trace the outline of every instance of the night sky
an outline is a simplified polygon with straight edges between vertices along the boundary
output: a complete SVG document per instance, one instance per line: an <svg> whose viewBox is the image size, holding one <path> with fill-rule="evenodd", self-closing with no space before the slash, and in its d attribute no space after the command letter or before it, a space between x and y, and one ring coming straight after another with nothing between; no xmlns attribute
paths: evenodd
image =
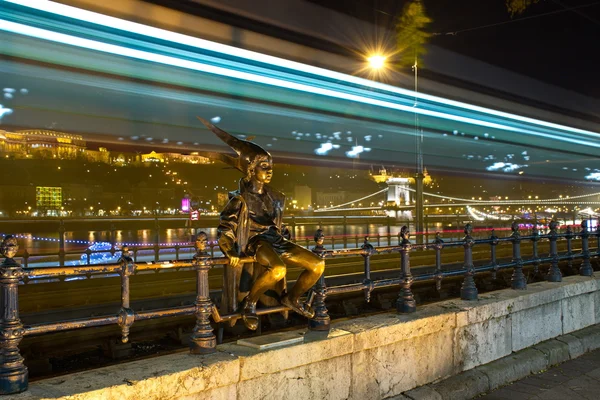
<svg viewBox="0 0 600 400"><path fill-rule="evenodd" d="M521 15L511 17L503 0L423 0L428 14L433 20L428 31L438 34L431 38L432 44L559 86L574 90L600 99L600 83L598 61L600 49L600 1L590 0L544 0L532 5ZM390 0L308 0L314 3L343 12L387 28L393 29L406 1ZM572 10L565 9L584 5L590 5ZM482 26L500 24L490 27Z"/></svg>

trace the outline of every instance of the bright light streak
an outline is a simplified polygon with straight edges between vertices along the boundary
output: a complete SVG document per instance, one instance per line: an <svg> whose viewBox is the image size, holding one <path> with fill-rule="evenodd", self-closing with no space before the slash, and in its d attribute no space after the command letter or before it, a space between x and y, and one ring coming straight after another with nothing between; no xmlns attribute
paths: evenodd
<svg viewBox="0 0 600 400"><path fill-rule="evenodd" d="M584 177L587 179L593 180L597 180L600 181L600 172L594 172Z"/></svg>
<svg viewBox="0 0 600 400"><path fill-rule="evenodd" d="M600 134L593 132L530 118L434 96L416 92L353 76L288 60L230 46L165 30L73 7L45 0L3 0L8 2L66 17L72 18L133 33L229 55L312 74L336 80L360 85L410 97L414 97L438 103L518 121L560 130L587 135L598 138ZM495 128L499 124L481 125ZM551 134L544 137L552 138ZM573 143L585 144L578 141ZM460 121L470 123L474 122Z"/></svg>
<svg viewBox="0 0 600 400"><path fill-rule="evenodd" d="M513 217L509 215L491 214L486 213L476 209L469 206L467 206L467 209L470 215L476 220L481 221L486 219L499 220L509 220L513 219Z"/></svg>
<svg viewBox="0 0 600 400"><path fill-rule="evenodd" d="M472 208L467 206L467 210L473 219L477 221L483 221L484 219L483 217L474 212L474 211Z"/></svg>
<svg viewBox="0 0 600 400"><path fill-rule="evenodd" d="M315 87L305 84L278 79L201 63L130 48L89 40L3 20L0 28L7 31L37 38L131 58L143 60L223 76L294 90L310 93L392 109L425 115L437 118L446 119L508 131L521 133L593 147L600 148L600 143L590 143L589 141L572 139L523 129L486 121L403 105L390 102L319 87Z"/></svg>
<svg viewBox="0 0 600 400"><path fill-rule="evenodd" d="M352 158L356 158L361 153L365 150L363 146L353 146L351 151L347 151L346 154L348 157Z"/></svg>
<svg viewBox="0 0 600 400"><path fill-rule="evenodd" d="M588 207L584 209L580 211L579 210L579 214L585 214L590 216L594 216L598 213L593 212L595 211L590 208L592 207Z"/></svg>
<svg viewBox="0 0 600 400"><path fill-rule="evenodd" d="M492 165L485 168L489 171L494 171L501 170L505 172L510 172L529 166L527 165L520 165L511 163L497 162Z"/></svg>
<svg viewBox="0 0 600 400"><path fill-rule="evenodd" d="M4 108L2 104L0 104L0 121L5 115L9 115L12 114L13 110L9 108Z"/></svg>
<svg viewBox="0 0 600 400"><path fill-rule="evenodd" d="M330 143L323 143L319 149L318 147L315 151L316 154L321 155L326 155L329 151L333 149L333 145Z"/></svg>
<svg viewBox="0 0 600 400"><path fill-rule="evenodd" d="M390 102L313 86L295 82L291 82L280 79L209 65L198 62L153 53L76 37L16 23L0 20L4 23L0 27L4 30L29 36L113 54L143 60L224 76L295 90L311 93L393 109L410 112L477 125L515 132L524 133L594 147L600 147L600 144L594 144L584 141L562 137L558 138L554 135L517 128L486 121L407 106ZM348 156L352 157L353 152Z"/></svg>

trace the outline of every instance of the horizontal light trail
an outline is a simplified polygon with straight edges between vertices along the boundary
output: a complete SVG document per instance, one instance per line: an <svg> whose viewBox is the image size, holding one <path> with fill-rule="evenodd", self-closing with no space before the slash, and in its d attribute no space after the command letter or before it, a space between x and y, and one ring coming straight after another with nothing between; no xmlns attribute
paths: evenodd
<svg viewBox="0 0 600 400"><path fill-rule="evenodd" d="M567 198L539 199L515 200L478 200L462 198L447 196L425 192L422 193L427 196L446 199L456 201L462 201L471 203L492 204L535 204L547 202L565 202L566 200L570 200L596 196L600 196L600 192L574 196L570 196ZM408 187L403 189L405 189L412 192L416 192L416 189L410 188Z"/></svg>
<svg viewBox="0 0 600 400"><path fill-rule="evenodd" d="M50 13L149 37L172 42L231 56L237 57L328 78L414 98L419 98L424 100L522 122L589 136L600 139L600 134L598 133L491 109L417 92L322 68L316 67L293 61L198 38L117 18L46 0L3 0L12 3Z"/></svg>
<svg viewBox="0 0 600 400"><path fill-rule="evenodd" d="M500 206L507 205L514 205L533 206L537 205L541 206L554 205L600 205L600 201L584 202L577 202L571 201L539 204L533 203L518 202L516 201L512 203L490 203L482 201L473 201L469 203L446 203L430 204L428 203L424 204L424 207L450 207L461 206L486 205L484 206L492 205L496 205ZM414 205L410 205L412 206L407 207L414 207Z"/></svg>
<svg viewBox="0 0 600 400"><path fill-rule="evenodd" d="M554 134L550 134L518 128L492 122L404 105L325 88L312 86L301 83L286 81L281 79L249 73L178 58L96 41L47 30L0 19L0 30L36 38L107 53L192 70L212 74L288 89L371 105L380 107L413 113L475 125L507 131L526 134L590 147L600 148L600 143L591 143L586 140L581 140L564 137L558 137Z"/></svg>

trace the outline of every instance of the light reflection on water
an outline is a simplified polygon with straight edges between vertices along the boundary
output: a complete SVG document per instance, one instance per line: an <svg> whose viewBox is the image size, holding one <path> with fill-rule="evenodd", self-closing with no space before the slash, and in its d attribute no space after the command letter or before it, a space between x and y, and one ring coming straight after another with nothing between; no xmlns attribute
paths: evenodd
<svg viewBox="0 0 600 400"><path fill-rule="evenodd" d="M386 225L372 224L348 224L345 233L342 225L329 225L321 227L327 239L333 236L340 237L345 234L349 238L369 236L374 243L378 234L384 236L388 234L388 229ZM19 235L32 236L52 240L34 240L30 238L18 238L20 248L32 253L40 253L58 251L59 246L58 239L58 232L20 232ZM71 240L80 240L92 242L111 242L111 231L65 231L66 251L84 249L90 244L70 243ZM137 243L154 244L156 233L151 228L141 230L115 230L115 239L116 243ZM159 243L163 244L187 242L191 240L190 230L185 228L160 229ZM296 225L295 237L300 240L307 238L311 239L319 225ZM209 228L197 228L207 233L209 240L217 240L217 228L211 227ZM431 239L436 230L442 230L442 223L430 224L429 230ZM397 236L400 231L401 225L391 225L390 230L391 235ZM409 230L414 233L414 226L409 223ZM455 234L457 239L459 234Z"/></svg>

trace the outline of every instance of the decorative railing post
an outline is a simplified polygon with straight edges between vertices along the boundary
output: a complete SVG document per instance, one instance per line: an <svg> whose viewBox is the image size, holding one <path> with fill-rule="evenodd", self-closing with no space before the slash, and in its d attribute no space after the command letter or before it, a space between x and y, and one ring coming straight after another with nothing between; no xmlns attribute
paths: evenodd
<svg viewBox="0 0 600 400"><path fill-rule="evenodd" d="M91 265L91 258L92 250L88 247L85 252L86 256L86 265Z"/></svg>
<svg viewBox="0 0 600 400"><path fill-rule="evenodd" d="M389 215L386 218L387 230L386 229L387 235L387 245L390 246L391 246L391 218Z"/></svg>
<svg viewBox="0 0 600 400"><path fill-rule="evenodd" d="M579 271L581 276L592 276L593 272L590 260L589 241L588 221L584 219L581 223L581 227L582 229L580 234L582 242L582 250L583 260Z"/></svg>
<svg viewBox="0 0 600 400"><path fill-rule="evenodd" d="M371 294L374 288L373 282L371 278L371 272L370 261L371 255L375 253L375 249L369 242L368 236L366 236L363 245L360 247L363 251L362 255L364 259L364 277L363 284L365 285L364 292L366 302L370 302Z"/></svg>
<svg viewBox="0 0 600 400"><path fill-rule="evenodd" d="M537 225L533 227L532 232L532 248L534 264L534 274L538 274L539 270L540 260L538 252L539 231Z"/></svg>
<svg viewBox="0 0 600 400"><path fill-rule="evenodd" d="M315 317L308 321L309 330L320 331L329 331L330 329L331 321L325 303L327 295L327 289L323 273L315 285L314 291L315 295L313 308L315 313ZM322 229L318 229L314 235L315 247L311 250L322 258L324 258L326 254L326 250L323 245L325 238Z"/></svg>
<svg viewBox="0 0 600 400"><path fill-rule="evenodd" d="M599 262L600 264L599 258L600 260L600 216L597 221L596 230L596 235L597 253L596 251L597 257L597 262Z"/></svg>
<svg viewBox="0 0 600 400"><path fill-rule="evenodd" d="M28 262L30 255L26 248L25 250L24 248L23 255L23 259L24 267L27 268L28 266Z"/></svg>
<svg viewBox="0 0 600 400"><path fill-rule="evenodd" d="M114 224L112 223L111 222L110 231L111 255L113 255L114 256L116 252L116 228Z"/></svg>
<svg viewBox="0 0 600 400"><path fill-rule="evenodd" d="M560 270L558 266L559 262L559 258L558 254L557 245L558 234L557 231L558 223L554 220L549 223L550 233L550 257L552 257L551 266L546 276L546 280L550 282L562 282L562 275Z"/></svg>
<svg viewBox="0 0 600 400"><path fill-rule="evenodd" d="M210 319L214 306L209 296L209 289L208 272L212 266L208 262L209 256L206 251L207 237L204 232L200 232L197 236L195 245L196 249L196 253L193 258L193 263L197 272L197 295L195 305L196 324L190 339L190 353L195 354L207 354L216 352L216 337L210 323Z"/></svg>
<svg viewBox="0 0 600 400"><path fill-rule="evenodd" d="M436 262L435 260L436 266L435 277L434 277L436 284L436 290L439 291L441 290L441 285L443 277L441 266L441 252L444 246L444 242L441 238L439 232L436 232L434 243L434 248L436 252Z"/></svg>
<svg viewBox="0 0 600 400"><path fill-rule="evenodd" d="M59 264L62 268L63 267L65 263L65 231L64 222L61 218L58 231L59 235Z"/></svg>
<svg viewBox="0 0 600 400"><path fill-rule="evenodd" d="M160 246L159 248L160 242L160 227L158 219L156 216L155 221L155 231L154 252L154 260L155 262L159 262L159 258Z"/></svg>
<svg viewBox="0 0 600 400"><path fill-rule="evenodd" d="M513 255L512 260L515 264L513 269L513 273L511 279L511 285L512 289L516 289L523 290L527 288L526 278L523 272L523 261L521 257L521 251L520 244L521 240L519 230L519 226L517 222L513 221L511 228L512 232L511 236L512 246L512 251Z"/></svg>
<svg viewBox="0 0 600 400"><path fill-rule="evenodd" d="M566 230L567 251L568 261L568 265L569 271L573 271L573 259L572 244L572 240L574 236L574 232L571 226L569 225Z"/></svg>
<svg viewBox="0 0 600 400"><path fill-rule="evenodd" d="M128 246L122 246L122 253L119 262L121 265L121 269L120 273L121 277L121 308L118 315L118 322L117 322L121 329L122 336L121 340L123 344L129 342L129 336L130 328L134 322L135 318L135 315L133 311L130 307L130 277L135 271L135 264L130 256Z"/></svg>
<svg viewBox="0 0 600 400"><path fill-rule="evenodd" d="M499 238L495 235L495 231L496 230L492 229L490 238L491 264L493 268L492 273L492 279L496 280L498 269L499 271L499 265L497 261L497 246L499 242Z"/></svg>
<svg viewBox="0 0 600 400"><path fill-rule="evenodd" d="M18 250L18 244L16 238L11 235L6 235L0 246L0 252L5 258L0 267L0 364L0 395L19 393L28 389L28 368L24 365L23 358L20 354L18 346L24 335L24 328L19 318L18 293L18 283L23 274L21 266L13 258Z"/></svg>
<svg viewBox="0 0 600 400"><path fill-rule="evenodd" d="M401 249L401 289L396 304L397 311L400 313L411 313L416 311L416 303L411 288L413 280L410 268L410 257L409 253L411 249L411 245L409 239L409 231L407 226L402 226L400 234L402 239L400 243Z"/></svg>
<svg viewBox="0 0 600 400"><path fill-rule="evenodd" d="M465 236L463 240L464 254L464 259L465 277L461 289L461 299L466 300L478 300L478 293L474 279L474 267L472 253L472 248L474 244L474 241L471 235L472 231L472 224L467 224L464 230Z"/></svg>

